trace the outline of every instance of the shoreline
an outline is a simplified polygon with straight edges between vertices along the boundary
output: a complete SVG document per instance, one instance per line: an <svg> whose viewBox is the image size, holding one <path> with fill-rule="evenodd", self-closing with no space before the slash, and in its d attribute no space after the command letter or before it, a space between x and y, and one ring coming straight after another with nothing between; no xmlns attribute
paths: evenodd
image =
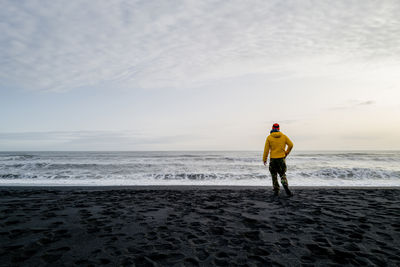
<svg viewBox="0 0 400 267"><path fill-rule="evenodd" d="M221 185L112 185L114 186L106 185L37 185L0 185L0 190L9 189L37 189L39 190L44 189L67 190L81 189L88 190L150 190L248 190L255 189L253 190L267 189L265 190L271 189L272 191L272 186L261 186ZM358 189L365 190L388 189L400 189L400 186L331 186L289 186L290 189L313 190L320 189L349 190Z"/></svg>

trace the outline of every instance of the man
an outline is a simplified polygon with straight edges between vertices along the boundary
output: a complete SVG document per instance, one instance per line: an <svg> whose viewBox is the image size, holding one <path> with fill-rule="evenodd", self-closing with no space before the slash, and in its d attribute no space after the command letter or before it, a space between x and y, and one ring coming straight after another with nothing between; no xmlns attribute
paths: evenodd
<svg viewBox="0 0 400 267"><path fill-rule="evenodd" d="M279 193L279 185L277 177L277 174L279 174L281 178L281 183L284 188L287 195L292 197L293 193L289 190L286 175L286 169L287 169L285 161L286 158L289 154L293 147L293 144L291 140L279 130L280 127L278 123L274 123L269 135L266 140L263 156L263 160L265 167L267 163L268 154L270 153L270 157L269 170L271 174L272 178L274 194L276 197Z"/></svg>

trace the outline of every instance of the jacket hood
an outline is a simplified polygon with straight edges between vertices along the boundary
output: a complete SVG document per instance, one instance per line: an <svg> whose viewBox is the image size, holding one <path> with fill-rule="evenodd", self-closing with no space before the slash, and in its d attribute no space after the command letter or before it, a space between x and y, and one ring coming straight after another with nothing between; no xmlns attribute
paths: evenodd
<svg viewBox="0 0 400 267"><path fill-rule="evenodd" d="M270 135L275 138L280 138L282 135L282 133L280 132L272 132Z"/></svg>

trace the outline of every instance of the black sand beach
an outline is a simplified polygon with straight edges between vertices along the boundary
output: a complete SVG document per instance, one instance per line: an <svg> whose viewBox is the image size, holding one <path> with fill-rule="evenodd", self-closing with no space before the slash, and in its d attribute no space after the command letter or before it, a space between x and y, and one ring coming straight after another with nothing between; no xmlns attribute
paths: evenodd
<svg viewBox="0 0 400 267"><path fill-rule="evenodd" d="M271 265L294 266L361 265L400 266L400 189L294 188L295 197L287 198L282 191L280 197L273 197L270 188L202 187L153 187L99 188L69 187L54 188L0 187L0 266L69 266L73 265L146 266L242 266L267 266Z"/></svg>

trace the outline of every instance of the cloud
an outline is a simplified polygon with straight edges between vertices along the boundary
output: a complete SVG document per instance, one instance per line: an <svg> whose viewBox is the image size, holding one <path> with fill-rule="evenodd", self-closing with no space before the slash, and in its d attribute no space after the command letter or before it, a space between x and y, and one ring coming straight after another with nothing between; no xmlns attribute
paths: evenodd
<svg viewBox="0 0 400 267"><path fill-rule="evenodd" d="M398 60L400 55L400 20L398 16L400 1L266 1L261 0L247 1L151 1L99 0L95 3L86 1L11 1L2 1L0 31L0 83L4 86L13 86L33 90L66 91L88 86L96 86L107 84L132 88L186 87L216 79L251 73L298 69L310 67L298 62L312 63L319 67L351 60L372 61L391 58Z"/></svg>
<svg viewBox="0 0 400 267"><path fill-rule="evenodd" d="M376 103L375 101L369 100L370 101L366 101L358 103L357 105L360 106L372 105Z"/></svg>
<svg viewBox="0 0 400 267"><path fill-rule="evenodd" d="M47 132L18 132L0 133L0 150L17 150L21 149L36 150L124 150L153 149L162 148L167 145L174 145L178 143L183 143L194 138L194 136L186 135L167 135L159 136L142 133L135 133L128 131L51 131Z"/></svg>
<svg viewBox="0 0 400 267"><path fill-rule="evenodd" d="M357 108L361 106L370 106L376 104L376 102L372 100L363 101L357 100L350 100L343 104L342 105L329 108L328 110L344 110L353 109Z"/></svg>

